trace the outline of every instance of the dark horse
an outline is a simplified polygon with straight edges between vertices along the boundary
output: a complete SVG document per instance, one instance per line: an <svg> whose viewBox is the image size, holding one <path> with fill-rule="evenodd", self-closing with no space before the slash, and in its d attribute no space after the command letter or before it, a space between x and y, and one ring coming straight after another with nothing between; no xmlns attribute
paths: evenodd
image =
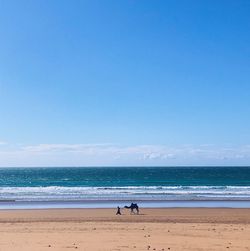
<svg viewBox="0 0 250 251"><path fill-rule="evenodd" d="M131 210L131 213L136 213L134 211L135 209L138 215L139 213L139 208L137 204L136 203L132 203L130 204L132 205L123 207Z"/></svg>

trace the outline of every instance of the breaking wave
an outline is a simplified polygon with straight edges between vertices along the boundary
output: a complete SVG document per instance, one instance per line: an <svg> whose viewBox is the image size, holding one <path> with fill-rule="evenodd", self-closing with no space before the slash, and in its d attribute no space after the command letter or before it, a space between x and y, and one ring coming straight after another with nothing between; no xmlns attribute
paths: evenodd
<svg viewBox="0 0 250 251"><path fill-rule="evenodd" d="M61 200L65 201L76 200L125 200L129 199L144 200L250 200L250 186L141 186L107 187L75 187L53 186L47 186L45 187L0 187L0 200L32 201L57 201Z"/></svg>

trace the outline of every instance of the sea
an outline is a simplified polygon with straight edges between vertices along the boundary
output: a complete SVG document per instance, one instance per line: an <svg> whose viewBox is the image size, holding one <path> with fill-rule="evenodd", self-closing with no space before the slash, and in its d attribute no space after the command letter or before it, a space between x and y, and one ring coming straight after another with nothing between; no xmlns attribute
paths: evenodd
<svg viewBox="0 0 250 251"><path fill-rule="evenodd" d="M122 206L131 202L135 202L146 207L239 207L245 207L250 208L250 167L241 167L237 166L225 167L192 167L187 167L57 167L41 168L37 167L31 168L0 168L0 209L19 208L71 208L94 207L113 207L117 205Z"/></svg>

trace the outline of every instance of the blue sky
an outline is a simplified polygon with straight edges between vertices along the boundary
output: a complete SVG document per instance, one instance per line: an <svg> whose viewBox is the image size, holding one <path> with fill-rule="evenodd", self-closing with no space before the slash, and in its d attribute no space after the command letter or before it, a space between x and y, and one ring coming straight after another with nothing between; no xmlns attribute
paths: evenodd
<svg viewBox="0 0 250 251"><path fill-rule="evenodd" d="M235 1L114 1L82 1L46 0L28 1L0 0L0 166L129 165L248 165L250 161L250 1Z"/></svg>

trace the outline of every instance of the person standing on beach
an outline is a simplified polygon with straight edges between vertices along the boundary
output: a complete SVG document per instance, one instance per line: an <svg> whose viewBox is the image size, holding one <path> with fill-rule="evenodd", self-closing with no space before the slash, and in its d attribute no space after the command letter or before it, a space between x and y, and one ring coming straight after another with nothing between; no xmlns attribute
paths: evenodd
<svg viewBox="0 0 250 251"><path fill-rule="evenodd" d="M118 205L116 215L121 215L120 207Z"/></svg>

